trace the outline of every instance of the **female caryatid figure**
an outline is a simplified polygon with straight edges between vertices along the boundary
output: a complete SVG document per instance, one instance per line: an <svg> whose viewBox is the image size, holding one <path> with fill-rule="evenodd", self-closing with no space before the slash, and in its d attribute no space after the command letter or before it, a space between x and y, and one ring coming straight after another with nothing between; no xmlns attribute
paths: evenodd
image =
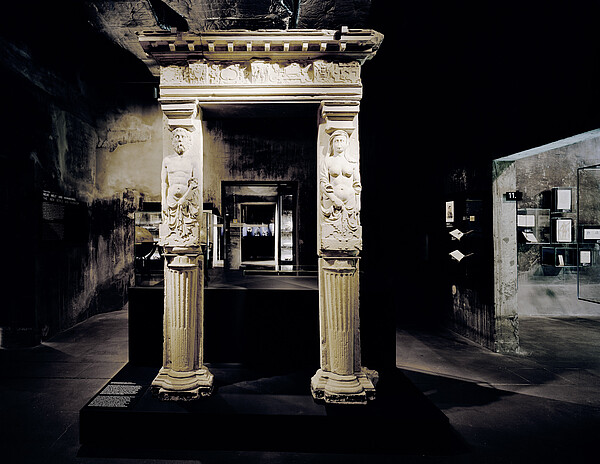
<svg viewBox="0 0 600 464"><path fill-rule="evenodd" d="M339 241L347 241L353 238L359 238L360 218L360 199L361 185L358 161L350 157L348 153L349 143L349 137L347 132L343 130L336 130L330 136L328 153L324 158L320 167L320 182L322 219L324 228L323 238L330 238L333 234Z"/></svg>
<svg viewBox="0 0 600 464"><path fill-rule="evenodd" d="M191 145L191 135L187 129L181 128L175 128L172 135L172 143L175 154L164 158L161 175L162 211L163 228L165 225L166 233L160 238L164 245L197 245L198 238L197 225L200 208L199 201L199 186L198 179L199 171L196 163L187 153Z"/></svg>

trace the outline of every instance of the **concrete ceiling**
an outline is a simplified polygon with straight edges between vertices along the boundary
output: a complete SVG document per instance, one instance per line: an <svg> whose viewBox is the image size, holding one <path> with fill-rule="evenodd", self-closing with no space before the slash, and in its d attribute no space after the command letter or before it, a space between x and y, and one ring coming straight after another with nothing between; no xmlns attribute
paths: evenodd
<svg viewBox="0 0 600 464"><path fill-rule="evenodd" d="M158 75L158 65L146 55L139 43L138 36L142 31L176 30L198 32L210 30L239 29L294 29L298 28L337 29L344 25L354 28L363 28L367 26L372 0L171 0L83 0L87 11L89 23L98 31L145 63L154 75Z"/></svg>

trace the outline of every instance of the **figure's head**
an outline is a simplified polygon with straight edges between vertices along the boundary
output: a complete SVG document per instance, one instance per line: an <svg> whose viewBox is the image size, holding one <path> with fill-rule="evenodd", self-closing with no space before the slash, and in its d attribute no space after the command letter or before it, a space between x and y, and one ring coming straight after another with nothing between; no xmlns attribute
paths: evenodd
<svg viewBox="0 0 600 464"><path fill-rule="evenodd" d="M191 135L190 131L181 127L177 127L172 132L172 145L174 150L177 154L181 155L191 147Z"/></svg>
<svg viewBox="0 0 600 464"><path fill-rule="evenodd" d="M344 153L347 148L349 144L349 137L346 131L342 130L336 130L331 134L330 139L330 153L333 155L338 155Z"/></svg>

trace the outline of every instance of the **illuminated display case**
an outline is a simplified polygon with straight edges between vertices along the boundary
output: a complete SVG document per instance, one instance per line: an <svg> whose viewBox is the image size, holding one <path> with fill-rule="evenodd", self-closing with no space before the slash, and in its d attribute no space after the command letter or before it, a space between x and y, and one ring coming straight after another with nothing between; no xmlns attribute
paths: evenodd
<svg viewBox="0 0 600 464"><path fill-rule="evenodd" d="M135 243L134 247L135 261L136 284L158 281L162 280L163 268L163 262L162 251L158 245L159 237L159 227L161 222L160 203L155 203L145 202L143 210L135 212Z"/></svg>
<svg viewBox="0 0 600 464"><path fill-rule="evenodd" d="M550 243L551 239L550 222L550 210L545 208L524 208L517 211L517 226L519 235L518 238L519 242L530 243Z"/></svg>

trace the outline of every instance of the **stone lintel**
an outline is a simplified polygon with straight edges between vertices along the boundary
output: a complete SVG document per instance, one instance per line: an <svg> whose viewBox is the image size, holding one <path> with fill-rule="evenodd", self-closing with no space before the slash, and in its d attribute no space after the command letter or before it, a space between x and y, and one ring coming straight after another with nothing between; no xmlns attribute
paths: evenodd
<svg viewBox="0 0 600 464"><path fill-rule="evenodd" d="M324 99L334 96L341 100L354 101L362 99L362 86L347 86L335 88L331 87L323 88L310 87L262 88L251 87L244 89L239 88L222 89L209 88L187 89L182 87L165 89L161 87L161 103L180 100L182 96L193 95L197 98L199 108L222 105L284 104L294 103L299 104L318 104ZM180 120L182 124L187 121Z"/></svg>

